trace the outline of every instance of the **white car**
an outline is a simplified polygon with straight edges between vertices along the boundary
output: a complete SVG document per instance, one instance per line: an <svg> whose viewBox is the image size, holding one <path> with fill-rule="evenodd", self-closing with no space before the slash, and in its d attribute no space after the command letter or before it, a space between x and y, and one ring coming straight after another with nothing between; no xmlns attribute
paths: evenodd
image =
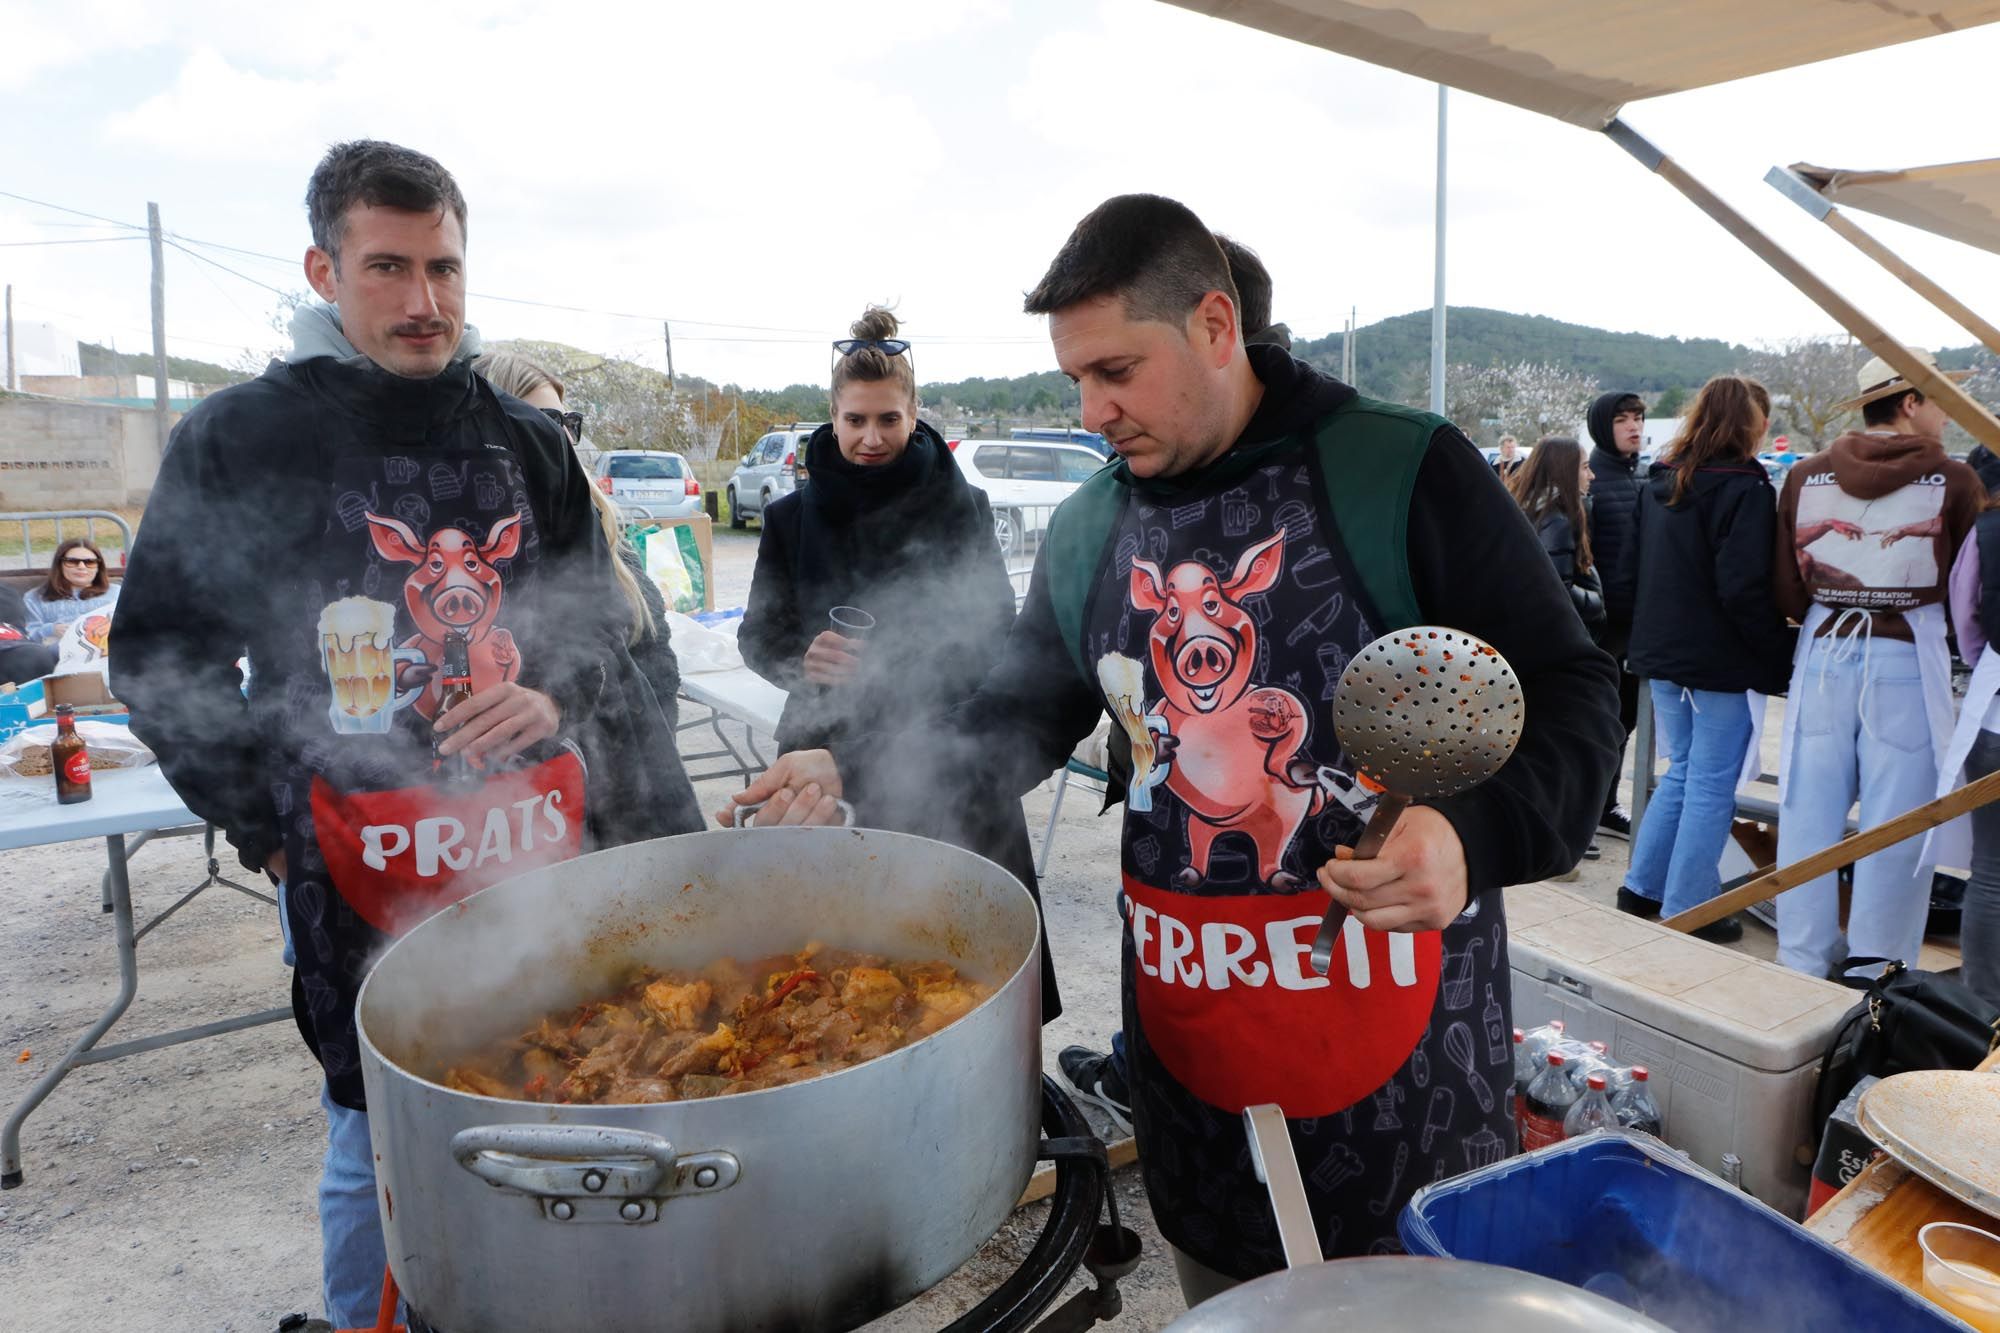
<svg viewBox="0 0 2000 1333"><path fill-rule="evenodd" d="M773 501L793 492L797 487L807 443L817 428L815 423L796 423L793 427L766 434L747 450L726 485L731 527L742 529L751 517L763 521L764 512Z"/></svg>
<svg viewBox="0 0 2000 1333"><path fill-rule="evenodd" d="M652 519L687 518L703 511L701 484L685 458L677 453L645 450L614 450L601 452L592 466L595 483L622 508Z"/></svg>
<svg viewBox="0 0 2000 1333"><path fill-rule="evenodd" d="M1105 459L1086 445L1059 442L966 439L950 443L965 478L988 494L998 545L1007 557L1024 553L1040 540L1053 509L1107 463Z"/></svg>

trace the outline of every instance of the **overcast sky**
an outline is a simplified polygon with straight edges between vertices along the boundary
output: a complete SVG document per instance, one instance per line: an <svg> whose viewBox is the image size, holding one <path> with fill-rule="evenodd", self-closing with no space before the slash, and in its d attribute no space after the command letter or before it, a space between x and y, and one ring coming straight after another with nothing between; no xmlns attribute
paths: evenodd
<svg viewBox="0 0 2000 1333"><path fill-rule="evenodd" d="M108 0L0 0L0 190L136 224L156 200L170 232L280 259L195 247L242 278L170 249L167 262L170 350L224 363L271 345L272 288L303 289L304 181L329 142L388 137L435 155L455 173L470 202L470 319L492 338L537 336L663 365L659 318L673 319L676 369L752 387L824 379L830 339L870 300L898 306L926 381L1052 368L1042 324L1018 306L1076 220L1107 195L1142 190L1173 195L1261 252L1276 277L1276 315L1309 337L1430 305L1436 86L1149 0L875 0L863 6L796 0L726 5L438 1L324 6ZM1449 300L1618 329L1753 342L1835 330L1832 321L1603 136L1457 92L1451 95ZM1630 106L1625 116L1905 339L1937 346L1972 340L1761 182L1774 163L1894 168L1994 155L1979 97L2000 66L2000 25ZM73 216L0 196L0 280L15 284L16 314L131 350L149 346L144 242L18 246L120 233ZM1882 221L1863 220L1888 243L1992 316L2000 259ZM577 314L497 301L499 296L617 313Z"/></svg>

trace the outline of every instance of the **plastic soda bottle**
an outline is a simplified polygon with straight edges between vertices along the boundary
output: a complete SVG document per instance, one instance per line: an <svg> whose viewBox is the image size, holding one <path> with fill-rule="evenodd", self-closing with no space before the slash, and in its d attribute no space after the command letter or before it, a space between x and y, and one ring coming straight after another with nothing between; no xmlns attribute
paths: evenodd
<svg viewBox="0 0 2000 1333"><path fill-rule="evenodd" d="M1593 1072L1587 1076L1585 1094L1568 1109L1563 1122L1563 1137L1572 1138L1594 1132L1618 1128L1618 1122L1609 1102L1606 1075L1602 1072Z"/></svg>
<svg viewBox="0 0 2000 1333"><path fill-rule="evenodd" d="M1644 1066L1633 1066L1630 1071L1630 1081L1612 1100L1612 1109L1620 1125L1658 1136L1662 1134L1663 1126L1661 1113L1649 1089L1649 1070Z"/></svg>
<svg viewBox="0 0 2000 1333"><path fill-rule="evenodd" d="M1522 1151L1532 1151L1561 1141L1564 1136L1563 1124L1568 1111L1579 1099L1579 1092L1569 1081L1565 1068L1565 1057L1561 1052L1551 1051L1546 1058L1546 1066L1530 1085L1526 1094L1520 1125Z"/></svg>

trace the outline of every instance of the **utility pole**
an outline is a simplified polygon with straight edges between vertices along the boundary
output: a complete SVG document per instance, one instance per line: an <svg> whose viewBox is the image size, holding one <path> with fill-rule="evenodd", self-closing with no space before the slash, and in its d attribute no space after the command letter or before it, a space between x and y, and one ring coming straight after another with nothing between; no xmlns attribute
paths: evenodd
<svg viewBox="0 0 2000 1333"><path fill-rule="evenodd" d="M675 375L674 370L670 323L663 321L663 334L665 342L665 356L670 390L675 389Z"/></svg>
<svg viewBox="0 0 2000 1333"><path fill-rule="evenodd" d="M164 303L164 275L163 242L158 203L149 202L147 207L151 257L151 305L155 392L156 434L160 456L164 458L169 432L169 398Z"/></svg>
<svg viewBox="0 0 2000 1333"><path fill-rule="evenodd" d="M1438 86L1437 139L1434 302L1431 335L1430 409L1436 415L1444 415L1446 398L1446 297L1445 274L1446 239L1447 87L1442 83Z"/></svg>
<svg viewBox="0 0 2000 1333"><path fill-rule="evenodd" d="M5 386L10 392L19 390L15 371L15 330L13 316L12 293L12 284L7 284L5 288L5 327L6 347L5 370Z"/></svg>

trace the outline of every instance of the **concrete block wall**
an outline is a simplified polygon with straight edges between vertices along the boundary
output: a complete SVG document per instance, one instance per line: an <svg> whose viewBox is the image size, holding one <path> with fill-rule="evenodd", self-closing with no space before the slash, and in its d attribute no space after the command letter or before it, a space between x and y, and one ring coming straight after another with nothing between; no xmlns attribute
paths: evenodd
<svg viewBox="0 0 2000 1333"><path fill-rule="evenodd" d="M42 510L121 507L143 503L157 475L160 460L152 414L146 411L38 397L0 397L0 510Z"/></svg>

